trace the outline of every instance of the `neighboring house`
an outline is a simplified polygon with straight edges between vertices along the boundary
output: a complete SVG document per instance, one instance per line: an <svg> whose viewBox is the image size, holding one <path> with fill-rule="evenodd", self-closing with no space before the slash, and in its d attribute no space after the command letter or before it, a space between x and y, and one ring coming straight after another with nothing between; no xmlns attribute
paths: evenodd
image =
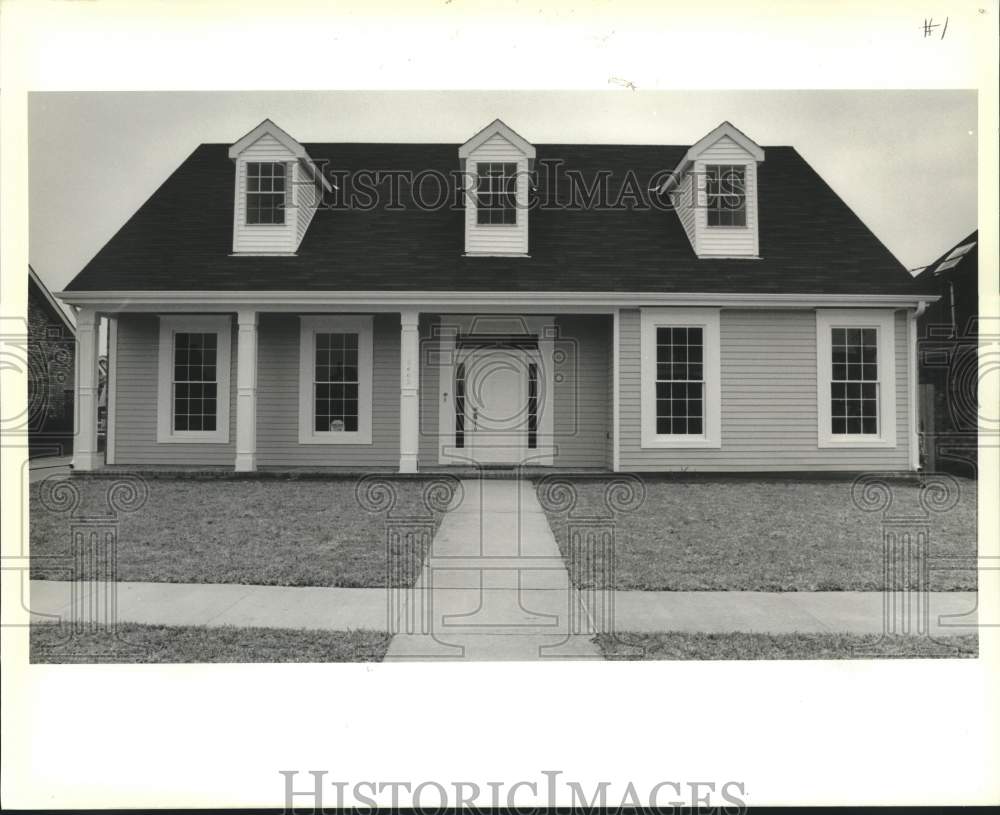
<svg viewBox="0 0 1000 815"><path fill-rule="evenodd" d="M937 292L941 299L929 306L919 318L919 373L922 397L921 429L923 434L926 467L930 470L942 469L966 476L975 476L977 472L979 341L978 308L978 231L975 231L919 273L917 280L923 291Z"/></svg>
<svg viewBox="0 0 1000 815"><path fill-rule="evenodd" d="M198 146L60 295L79 308L82 431L74 466L82 471L100 466L94 434L97 319L110 317L108 463L133 466L392 469L406 472L458 465L530 465L629 471L906 471L918 469L915 313L924 301L908 272L792 147L760 147L727 122L692 146L533 145L497 119L464 144L300 143L267 119L235 144Z"/></svg>
<svg viewBox="0 0 1000 815"><path fill-rule="evenodd" d="M72 315L55 299L30 264L28 270L28 434L30 455L35 456L68 454L72 448L74 409L75 328Z"/></svg>

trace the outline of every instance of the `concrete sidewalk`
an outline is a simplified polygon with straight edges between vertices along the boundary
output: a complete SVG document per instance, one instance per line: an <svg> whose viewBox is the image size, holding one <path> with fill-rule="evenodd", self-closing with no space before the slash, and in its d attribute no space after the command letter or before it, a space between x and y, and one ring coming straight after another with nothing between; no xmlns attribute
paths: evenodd
<svg viewBox="0 0 1000 815"><path fill-rule="evenodd" d="M888 595L877 592L628 592L614 592L614 630L641 632L672 631L714 633L749 631L764 633L918 633L919 608L902 615L904 595ZM117 582L114 587L118 621L168 625L247 626L330 630L363 629L388 630L388 592L384 589L258 586L254 585ZM486 638L534 635L554 637L552 621L537 614L545 606L567 615L570 602L566 590L533 586L524 574L520 594L523 604L512 606L517 620L495 616L518 595L510 573L498 569L484 588L451 586L443 579L434 589L439 617L456 611L486 614L485 626L468 617L449 621L439 638L449 642L457 629L465 628L464 634ZM71 607L75 602L77 620L90 611L91 584L65 581L31 580L29 606L37 622L74 619ZM973 633L976 620L977 592L936 592L926 595L928 632L935 635ZM527 640L505 646L512 651L523 648ZM573 592L573 601L580 602L579 593ZM895 608L895 617L885 612Z"/></svg>
<svg viewBox="0 0 1000 815"><path fill-rule="evenodd" d="M891 593L847 591L808 592L749 592L743 591L669 592L622 591L613 593L615 630L641 633L669 631L701 633L724 633L738 631L781 634L786 633L927 634L938 636L975 633L978 594L974 592Z"/></svg>
<svg viewBox="0 0 1000 815"><path fill-rule="evenodd" d="M323 630L369 629L386 630L386 591L382 589L265 586L257 585L117 582L112 593L86 582L31 580L29 606L34 621L49 622L56 620L90 620L115 608L114 617L118 622L170 625L188 625L318 629Z"/></svg>

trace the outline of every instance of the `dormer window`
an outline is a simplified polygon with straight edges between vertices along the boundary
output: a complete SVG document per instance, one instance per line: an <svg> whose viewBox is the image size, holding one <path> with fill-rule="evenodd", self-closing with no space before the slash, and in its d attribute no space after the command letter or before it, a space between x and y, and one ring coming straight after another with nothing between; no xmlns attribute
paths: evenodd
<svg viewBox="0 0 1000 815"><path fill-rule="evenodd" d="M743 227L747 226L745 166L736 165L706 165L706 192L707 226L732 226Z"/></svg>
<svg viewBox="0 0 1000 815"><path fill-rule="evenodd" d="M297 252L322 201L323 193L332 191L331 183L303 146L270 120L265 120L229 148L229 158L234 161L233 255L291 255Z"/></svg>
<svg viewBox="0 0 1000 815"><path fill-rule="evenodd" d="M465 256L528 256L529 198L529 175L536 152L534 147L500 120L495 120L462 145L457 152L462 170L465 217Z"/></svg>
<svg viewBox="0 0 1000 815"><path fill-rule="evenodd" d="M517 221L517 162L479 162L477 166L477 224L482 225L515 225Z"/></svg>
<svg viewBox="0 0 1000 815"><path fill-rule="evenodd" d="M660 194L669 192L671 201L697 258L760 258L758 190L761 166L765 158L764 150L729 122L724 122L688 149L667 180L659 189Z"/></svg>
<svg viewBox="0 0 1000 815"><path fill-rule="evenodd" d="M283 225L285 221L286 165L280 162L247 162L246 220L248 225Z"/></svg>

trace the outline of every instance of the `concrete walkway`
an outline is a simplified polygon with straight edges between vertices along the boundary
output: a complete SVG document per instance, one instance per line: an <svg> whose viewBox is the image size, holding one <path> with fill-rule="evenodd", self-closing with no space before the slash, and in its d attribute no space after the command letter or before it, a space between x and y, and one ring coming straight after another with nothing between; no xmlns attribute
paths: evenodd
<svg viewBox="0 0 1000 815"><path fill-rule="evenodd" d="M546 517L530 482L513 480L464 480L432 543L431 551L415 586L400 598L407 615L397 614L394 627L398 632L391 642L386 658L390 661L451 659L474 660L600 659L600 652L592 641L593 629L577 592L571 590L569 576Z"/></svg>

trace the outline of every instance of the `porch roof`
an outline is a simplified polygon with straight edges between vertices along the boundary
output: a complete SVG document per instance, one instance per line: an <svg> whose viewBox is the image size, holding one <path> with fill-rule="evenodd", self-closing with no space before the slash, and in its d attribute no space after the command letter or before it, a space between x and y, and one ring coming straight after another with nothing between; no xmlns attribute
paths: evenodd
<svg viewBox="0 0 1000 815"><path fill-rule="evenodd" d="M200 145L67 286L67 291L141 291L624 292L635 293L914 294L921 287L857 216L792 147L767 147L767 160L759 166L760 259L697 259L675 212L660 209L536 208L529 213L530 257L463 257L464 215L460 208L420 209L411 205L409 184L399 185L404 209L387 208L389 183L376 188L380 200L372 209L319 209L295 256L232 256L234 167L225 144ZM547 203L570 195L566 171L577 171L589 185L600 171L610 172L610 198L614 201L630 172L641 189L683 159L687 146L537 145L537 162L561 160L564 173L556 183L539 172L538 197ZM449 144L305 144L316 163L349 174L368 169L379 171L436 171L448 177L459 169L456 146Z"/></svg>

